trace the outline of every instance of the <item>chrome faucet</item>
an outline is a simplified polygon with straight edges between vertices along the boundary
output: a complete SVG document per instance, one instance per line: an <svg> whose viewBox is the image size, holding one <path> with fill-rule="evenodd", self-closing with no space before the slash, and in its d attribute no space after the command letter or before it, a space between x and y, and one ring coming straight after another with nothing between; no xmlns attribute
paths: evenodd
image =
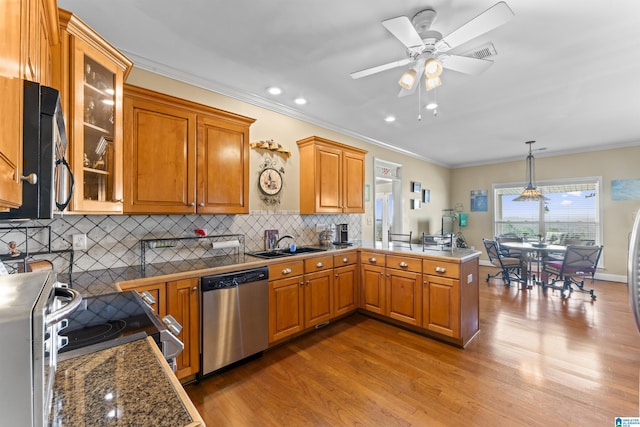
<svg viewBox="0 0 640 427"><path fill-rule="evenodd" d="M284 239L289 238L293 240L294 238L294 236L286 234L278 239L277 240L274 245L274 248L277 249L279 248L279 243Z"/></svg>

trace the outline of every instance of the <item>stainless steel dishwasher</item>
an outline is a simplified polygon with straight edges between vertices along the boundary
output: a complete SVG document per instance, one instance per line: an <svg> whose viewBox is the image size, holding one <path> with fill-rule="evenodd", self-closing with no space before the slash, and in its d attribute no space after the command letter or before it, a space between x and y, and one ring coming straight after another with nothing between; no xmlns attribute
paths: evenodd
<svg viewBox="0 0 640 427"><path fill-rule="evenodd" d="M203 277L201 279L201 333L202 343L200 376L204 376L235 362L261 352L268 347L268 267L259 268Z"/></svg>

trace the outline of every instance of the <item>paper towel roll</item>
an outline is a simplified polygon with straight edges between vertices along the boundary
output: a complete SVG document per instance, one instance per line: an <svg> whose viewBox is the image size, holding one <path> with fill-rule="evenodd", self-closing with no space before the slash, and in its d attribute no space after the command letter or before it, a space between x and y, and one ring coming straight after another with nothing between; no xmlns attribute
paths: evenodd
<svg viewBox="0 0 640 427"><path fill-rule="evenodd" d="M230 241L226 241L212 242L212 249L221 249L232 248L236 248L240 246L240 242L237 240L228 240Z"/></svg>

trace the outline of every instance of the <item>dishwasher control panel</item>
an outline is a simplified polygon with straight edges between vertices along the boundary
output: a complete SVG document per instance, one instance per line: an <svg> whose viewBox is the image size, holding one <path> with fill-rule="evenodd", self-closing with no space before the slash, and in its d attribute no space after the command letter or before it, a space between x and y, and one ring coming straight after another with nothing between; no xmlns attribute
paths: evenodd
<svg viewBox="0 0 640 427"><path fill-rule="evenodd" d="M204 292L219 289L234 287L242 284L266 280L268 280L269 272L267 267L261 267L248 270L237 271L210 276L205 276L201 278L201 291Z"/></svg>

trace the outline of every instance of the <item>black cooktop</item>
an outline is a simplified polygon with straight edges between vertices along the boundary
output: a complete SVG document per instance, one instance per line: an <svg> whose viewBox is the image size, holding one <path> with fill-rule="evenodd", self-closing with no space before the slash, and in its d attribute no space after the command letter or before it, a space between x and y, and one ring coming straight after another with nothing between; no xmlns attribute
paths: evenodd
<svg viewBox="0 0 640 427"><path fill-rule="evenodd" d="M126 291L84 298L80 307L73 312L68 319L68 326L59 333L67 337L69 341L67 345L58 351L62 353L84 347L117 339L131 335L143 333L150 336L157 335L163 326L157 315L142 299L136 291Z"/></svg>

